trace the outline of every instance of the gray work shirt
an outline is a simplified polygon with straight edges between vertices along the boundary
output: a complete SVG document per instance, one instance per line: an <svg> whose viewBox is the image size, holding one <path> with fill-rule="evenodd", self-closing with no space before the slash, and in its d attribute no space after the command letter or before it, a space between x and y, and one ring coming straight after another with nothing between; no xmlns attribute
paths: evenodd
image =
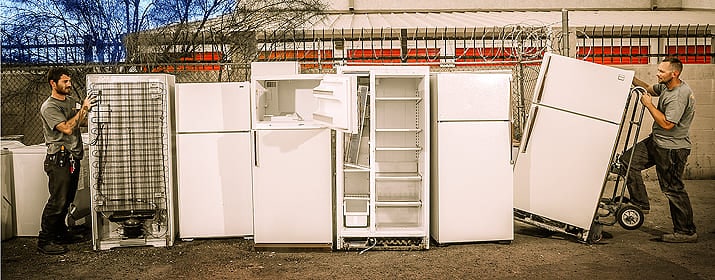
<svg viewBox="0 0 715 280"><path fill-rule="evenodd" d="M57 153L63 144L66 151L70 151L77 160L83 158L83 146L79 125L74 129L71 135L67 135L56 129L57 125L74 117L81 105L78 101L70 96L66 96L65 101L50 97L41 104L40 112L43 123L43 131L48 154L52 154Z"/></svg>
<svg viewBox="0 0 715 280"><path fill-rule="evenodd" d="M676 125L671 129L667 131L655 122L654 122L652 131L655 142L660 148L672 149L691 148L691 142L689 136L689 129L693 120L695 112L695 100L694 95L690 87L683 81L680 85L670 90L664 84L657 84L653 86L654 91L659 94L659 98L657 107L659 111L663 112L667 121L668 120Z"/></svg>

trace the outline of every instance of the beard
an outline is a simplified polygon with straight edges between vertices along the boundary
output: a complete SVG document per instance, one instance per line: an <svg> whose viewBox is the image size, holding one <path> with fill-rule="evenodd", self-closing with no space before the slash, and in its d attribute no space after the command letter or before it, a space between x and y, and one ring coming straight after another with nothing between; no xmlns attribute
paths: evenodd
<svg viewBox="0 0 715 280"><path fill-rule="evenodd" d="M668 78L667 80L665 79L660 79L659 84L667 85L672 79L672 77Z"/></svg>
<svg viewBox="0 0 715 280"><path fill-rule="evenodd" d="M70 93L70 87L66 87L61 89L57 87L56 92L62 95L66 96L70 95L71 91Z"/></svg>

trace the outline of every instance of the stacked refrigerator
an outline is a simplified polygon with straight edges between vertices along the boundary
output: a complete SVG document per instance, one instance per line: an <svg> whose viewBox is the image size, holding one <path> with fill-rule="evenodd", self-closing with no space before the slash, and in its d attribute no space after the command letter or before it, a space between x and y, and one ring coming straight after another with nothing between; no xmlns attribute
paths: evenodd
<svg viewBox="0 0 715 280"><path fill-rule="evenodd" d="M88 115L90 152L89 156L92 229L93 246L96 251L117 247L140 246L151 246L160 247L173 245L177 232L176 208L175 163L172 156L175 146L175 126L173 110L175 76L164 74L89 74L87 78L87 95L96 96L97 104Z"/></svg>
<svg viewBox="0 0 715 280"><path fill-rule="evenodd" d="M290 74L295 68L278 63L261 65L252 70L251 98L252 118L252 167L254 214L254 239L256 248L291 247L307 247L331 249L333 244L333 185L332 128L347 131L355 129L354 101L356 78L351 76L331 75Z"/></svg>
<svg viewBox="0 0 715 280"><path fill-rule="evenodd" d="M178 208L179 236L183 239L218 237L232 237L253 235L253 205L252 201L250 111L250 82L238 83L188 83L176 84L176 150L178 186Z"/></svg>
<svg viewBox="0 0 715 280"><path fill-rule="evenodd" d="M634 73L633 72L552 54L546 54L542 63L526 127L521 140L519 153L514 169L515 175L514 206L516 219L539 226L571 234L586 242L593 225L598 227L594 220L611 159L616 148L618 135Z"/></svg>
<svg viewBox="0 0 715 280"><path fill-rule="evenodd" d="M511 142L511 108L510 103L511 71L505 72L443 73L435 74L432 78L432 148L431 221L431 236L438 244L451 243L485 241L513 241L513 182Z"/></svg>

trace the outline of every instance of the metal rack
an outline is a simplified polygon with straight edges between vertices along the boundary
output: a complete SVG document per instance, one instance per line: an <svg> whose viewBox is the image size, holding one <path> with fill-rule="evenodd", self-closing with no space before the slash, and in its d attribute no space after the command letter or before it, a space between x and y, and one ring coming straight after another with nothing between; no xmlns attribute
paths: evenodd
<svg viewBox="0 0 715 280"><path fill-rule="evenodd" d="M94 250L100 250L126 246L169 246L173 244L174 236L174 191L171 155L172 149L171 131L170 96L173 96L173 76L161 74L147 75L87 75L88 96L96 96L97 106L91 111L88 119L90 138L90 177Z"/></svg>

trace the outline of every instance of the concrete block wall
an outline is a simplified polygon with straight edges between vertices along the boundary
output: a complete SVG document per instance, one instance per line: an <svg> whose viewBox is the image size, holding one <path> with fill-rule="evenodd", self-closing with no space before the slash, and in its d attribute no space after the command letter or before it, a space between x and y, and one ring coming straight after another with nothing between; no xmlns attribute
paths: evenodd
<svg viewBox="0 0 715 280"><path fill-rule="evenodd" d="M690 135L693 146L686 166L685 179L715 179L715 64L685 64L681 78L690 85L694 92L696 101L696 114L690 131ZM634 70L638 78L648 83L656 83L657 65L632 65L619 67L620 68ZM646 138L650 134L653 120L646 110L639 139ZM644 175L646 179L657 180L654 168L650 168ZM620 152L623 143L617 148Z"/></svg>

